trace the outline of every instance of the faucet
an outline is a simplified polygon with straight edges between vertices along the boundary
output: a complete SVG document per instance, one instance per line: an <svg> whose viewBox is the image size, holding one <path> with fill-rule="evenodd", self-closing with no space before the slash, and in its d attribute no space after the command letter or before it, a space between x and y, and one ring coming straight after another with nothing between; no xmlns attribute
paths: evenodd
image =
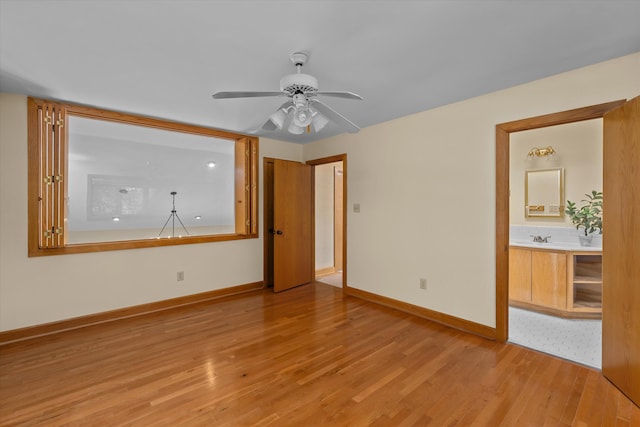
<svg viewBox="0 0 640 427"><path fill-rule="evenodd" d="M534 235L530 235L530 237L533 237L533 242L542 243L549 243L548 239L552 237L551 236L547 236L543 237L539 235L535 236Z"/></svg>

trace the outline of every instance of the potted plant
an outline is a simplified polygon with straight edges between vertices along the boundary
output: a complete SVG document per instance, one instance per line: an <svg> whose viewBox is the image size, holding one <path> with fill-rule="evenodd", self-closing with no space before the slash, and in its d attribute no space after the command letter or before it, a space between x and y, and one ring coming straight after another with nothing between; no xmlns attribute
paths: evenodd
<svg viewBox="0 0 640 427"><path fill-rule="evenodd" d="M569 216L572 223L576 225L576 229L584 228L584 235L580 234L579 238L581 246L591 246L592 235L597 229L602 235L602 213L603 193L594 190L589 194L585 194L586 198L580 201L584 203L579 207L574 203L568 200L565 212Z"/></svg>

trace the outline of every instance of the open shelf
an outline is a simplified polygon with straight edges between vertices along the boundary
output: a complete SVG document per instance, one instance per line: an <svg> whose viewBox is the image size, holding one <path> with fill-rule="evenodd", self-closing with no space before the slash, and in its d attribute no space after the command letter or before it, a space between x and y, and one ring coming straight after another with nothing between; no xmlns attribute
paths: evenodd
<svg viewBox="0 0 640 427"><path fill-rule="evenodd" d="M575 283L574 281L574 307L602 308L602 284L593 284Z"/></svg>
<svg viewBox="0 0 640 427"><path fill-rule="evenodd" d="M598 278L586 276L574 276L574 281L573 279L574 284L578 283L591 284L591 283L596 284L602 284L602 282L601 278Z"/></svg>
<svg viewBox="0 0 640 427"><path fill-rule="evenodd" d="M601 311L602 305L602 256L599 252L598 254L573 254L573 274L572 278L573 288L573 308L582 311Z"/></svg>

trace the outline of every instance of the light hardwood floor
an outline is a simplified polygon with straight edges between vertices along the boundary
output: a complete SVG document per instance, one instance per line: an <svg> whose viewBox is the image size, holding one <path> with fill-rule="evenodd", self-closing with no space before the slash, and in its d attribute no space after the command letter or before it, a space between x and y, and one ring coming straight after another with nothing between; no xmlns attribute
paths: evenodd
<svg viewBox="0 0 640 427"><path fill-rule="evenodd" d="M595 370L510 344L497 343L351 297L342 298L341 289L317 282L278 294L262 291L62 333L0 347L0 425L235 426L472 426L640 426L640 410Z"/></svg>

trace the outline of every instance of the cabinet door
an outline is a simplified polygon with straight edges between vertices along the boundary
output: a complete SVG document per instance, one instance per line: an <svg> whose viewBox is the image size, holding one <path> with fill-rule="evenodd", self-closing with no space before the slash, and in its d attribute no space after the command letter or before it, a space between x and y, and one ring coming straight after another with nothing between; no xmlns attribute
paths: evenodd
<svg viewBox="0 0 640 427"><path fill-rule="evenodd" d="M509 299L531 303L531 250L516 248L509 248Z"/></svg>
<svg viewBox="0 0 640 427"><path fill-rule="evenodd" d="M531 295L532 303L544 306L566 310L566 283L567 279L566 260L566 253L560 253L537 251L532 251L531 260Z"/></svg>

